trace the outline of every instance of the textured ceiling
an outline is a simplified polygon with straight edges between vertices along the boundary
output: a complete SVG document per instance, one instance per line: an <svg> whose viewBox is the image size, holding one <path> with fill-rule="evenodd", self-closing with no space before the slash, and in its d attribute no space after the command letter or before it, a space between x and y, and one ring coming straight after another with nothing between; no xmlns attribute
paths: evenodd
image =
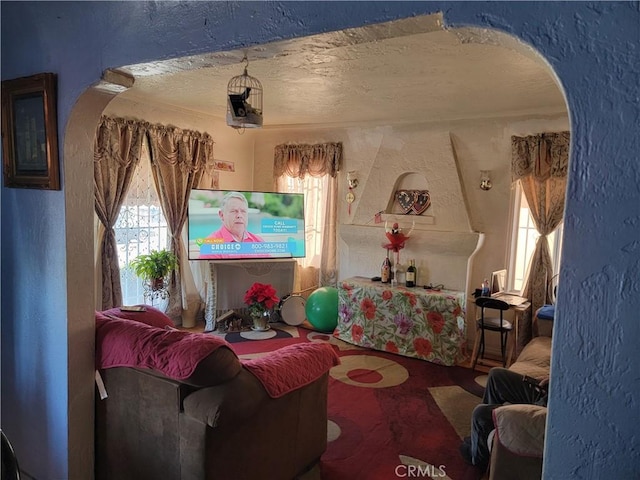
<svg viewBox="0 0 640 480"><path fill-rule="evenodd" d="M444 30L438 16L428 16L275 43L229 52L123 67L117 71L134 78L133 86L121 94L123 98L150 103L157 103L223 118L226 114L226 91L229 80L243 71L242 57L246 53L249 60L248 73L262 82L264 99L264 128L294 125L326 125L419 123L501 116L546 115L566 112L564 98L547 65L526 46L505 35L492 31L468 29Z"/></svg>

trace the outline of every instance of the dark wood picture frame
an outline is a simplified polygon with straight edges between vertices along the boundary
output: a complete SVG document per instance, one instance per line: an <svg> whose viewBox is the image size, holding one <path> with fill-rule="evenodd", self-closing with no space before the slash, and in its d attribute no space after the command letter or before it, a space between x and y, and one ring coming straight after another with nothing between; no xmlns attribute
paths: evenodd
<svg viewBox="0 0 640 480"><path fill-rule="evenodd" d="M56 96L57 79L54 73L43 73L2 82L1 95L3 176L5 187L27 188L60 190L59 165L58 153Z"/></svg>

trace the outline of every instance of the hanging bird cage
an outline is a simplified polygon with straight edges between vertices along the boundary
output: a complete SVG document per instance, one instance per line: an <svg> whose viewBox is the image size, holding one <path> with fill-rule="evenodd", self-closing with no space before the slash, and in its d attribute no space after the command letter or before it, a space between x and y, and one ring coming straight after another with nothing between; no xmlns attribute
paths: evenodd
<svg viewBox="0 0 640 480"><path fill-rule="evenodd" d="M232 127L237 129L248 128L258 128L262 127L263 121L263 90L260 81L247 74L248 61L245 55L242 62L246 62L243 74L232 78L228 83L227 92L227 124Z"/></svg>

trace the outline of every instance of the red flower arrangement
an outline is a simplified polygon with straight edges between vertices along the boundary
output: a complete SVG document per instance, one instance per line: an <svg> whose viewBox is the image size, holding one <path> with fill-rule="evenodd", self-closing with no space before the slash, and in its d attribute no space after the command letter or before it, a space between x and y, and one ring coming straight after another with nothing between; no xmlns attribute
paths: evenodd
<svg viewBox="0 0 640 480"><path fill-rule="evenodd" d="M259 315L266 311L273 309L279 301L276 291L270 284L264 284L255 282L245 294L244 299L244 303L248 305L249 312L253 315Z"/></svg>
<svg viewBox="0 0 640 480"><path fill-rule="evenodd" d="M408 241L415 226L415 220L408 234L404 234L397 222L393 223L391 230L387 227L387 223L385 221L385 234L389 243L382 244L383 248L387 249L388 252L391 251L395 253L395 258L394 273L395 273L400 263L400 251L405 247L405 243Z"/></svg>
<svg viewBox="0 0 640 480"><path fill-rule="evenodd" d="M397 222L393 224L392 229L388 229L385 222L385 235L390 242L382 245L384 249L390 250L398 254L400 250L404 248L406 242L410 237L413 230L413 226L406 236L402 231Z"/></svg>

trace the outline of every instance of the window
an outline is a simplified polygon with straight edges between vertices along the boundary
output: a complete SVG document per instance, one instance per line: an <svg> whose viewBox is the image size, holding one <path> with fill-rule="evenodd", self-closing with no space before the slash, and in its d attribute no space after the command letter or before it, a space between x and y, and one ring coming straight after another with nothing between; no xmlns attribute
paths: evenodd
<svg viewBox="0 0 640 480"><path fill-rule="evenodd" d="M288 193L304 193L305 197L305 236L306 254L305 258L299 260L299 264L303 267L313 267L320 268L320 261L322 250L323 234L322 230L325 223L327 202L326 198L328 187L329 176L317 177L313 177L308 175L303 179L288 177L284 177L284 191Z"/></svg>
<svg viewBox="0 0 640 480"><path fill-rule="evenodd" d="M530 260L533 254L539 234L536 229L524 194L518 183L515 189L515 200L513 214L513 225L509 271L511 272L508 289L517 291L521 291L528 275ZM547 237L554 273L559 271L563 223Z"/></svg>
<svg viewBox="0 0 640 480"><path fill-rule="evenodd" d="M151 172L148 144L144 141L141 158L122 206L114 228L116 237L123 300L123 305L132 305L144 303L144 290L142 282L126 265L139 255L149 253L153 250L159 250L168 248L170 239L168 227L162 211Z"/></svg>

